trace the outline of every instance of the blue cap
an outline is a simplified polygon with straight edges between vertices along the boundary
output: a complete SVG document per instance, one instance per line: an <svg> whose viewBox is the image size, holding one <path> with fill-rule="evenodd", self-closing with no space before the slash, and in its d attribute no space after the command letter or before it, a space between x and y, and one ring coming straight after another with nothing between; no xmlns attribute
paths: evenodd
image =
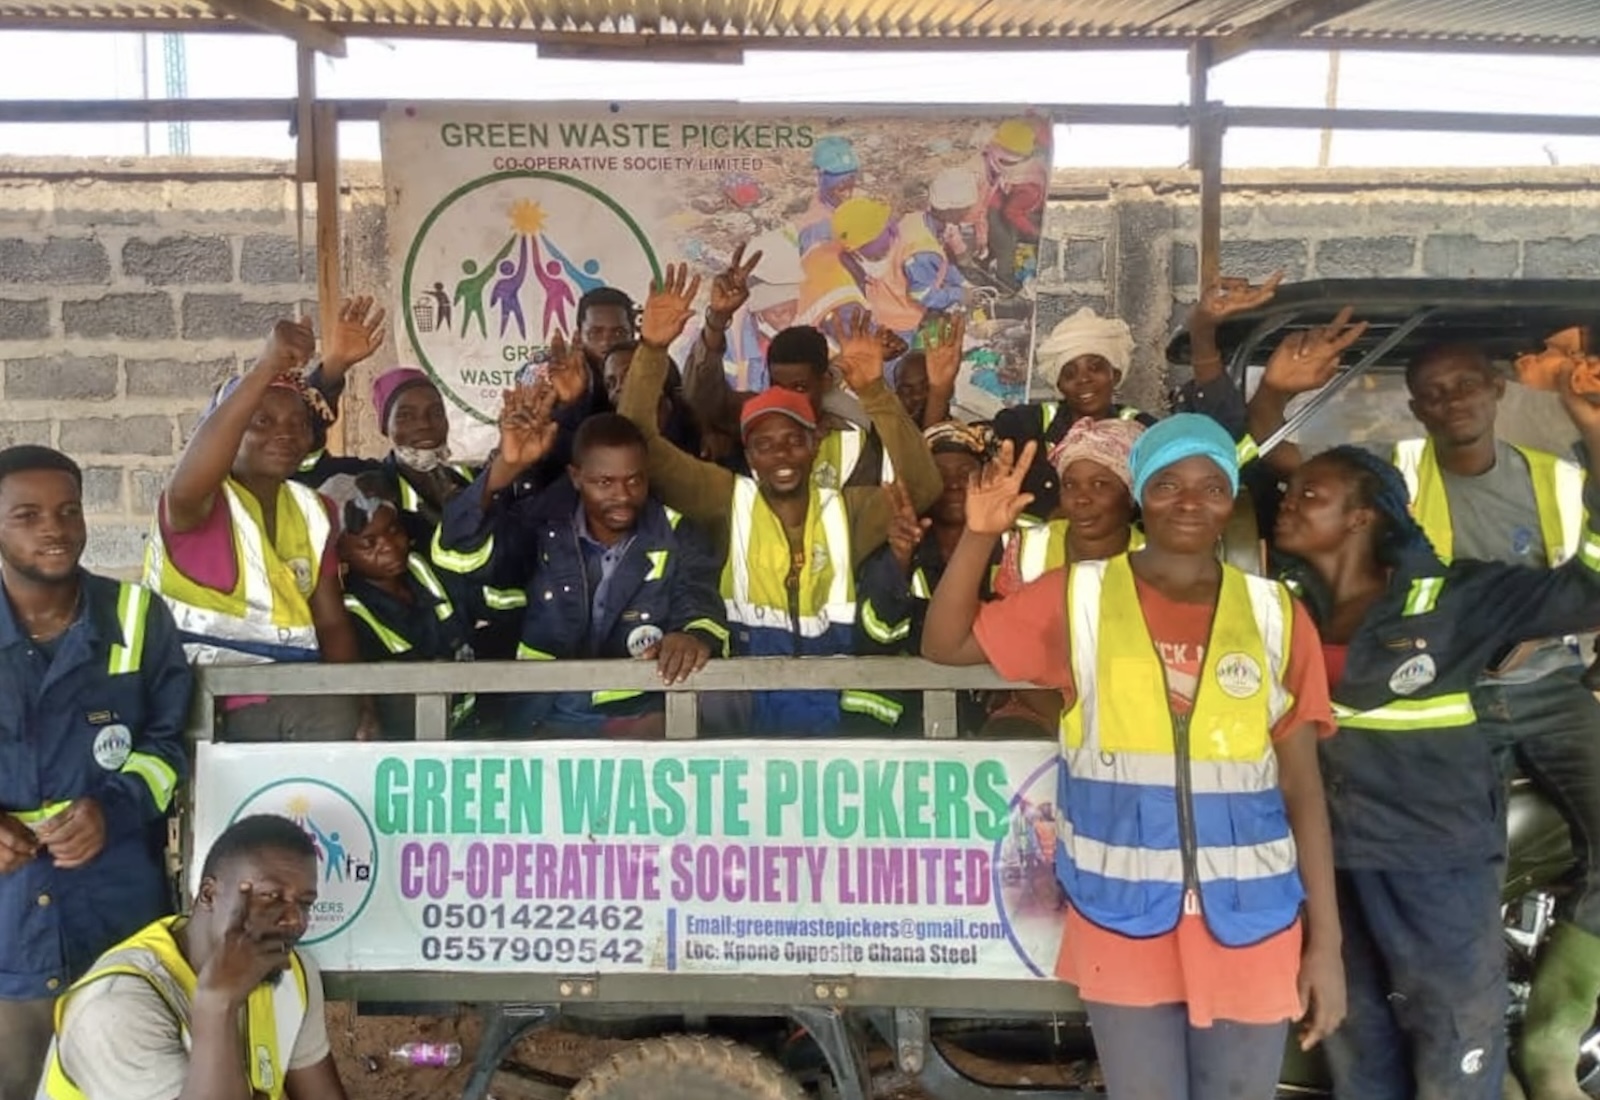
<svg viewBox="0 0 1600 1100"><path fill-rule="evenodd" d="M860 171L860 163L852 144L848 139L837 136L826 136L816 142L812 150L812 166L822 172L837 175L851 174Z"/></svg>
<svg viewBox="0 0 1600 1100"><path fill-rule="evenodd" d="M1199 456L1211 459L1228 478L1233 492L1237 496L1239 484L1239 470L1235 441L1217 422L1203 415L1184 412L1160 421L1145 431L1134 444L1130 457L1133 495L1136 501L1141 501L1146 484L1153 475L1184 459Z"/></svg>

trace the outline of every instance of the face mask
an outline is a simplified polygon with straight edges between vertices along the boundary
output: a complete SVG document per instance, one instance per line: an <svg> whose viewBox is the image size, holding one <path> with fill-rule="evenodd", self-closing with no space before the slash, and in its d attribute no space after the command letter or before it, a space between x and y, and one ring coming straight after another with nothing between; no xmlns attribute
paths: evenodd
<svg viewBox="0 0 1600 1100"><path fill-rule="evenodd" d="M393 450L398 464L418 472L428 473L448 463L451 455L450 447L446 444L434 449L423 449L395 446Z"/></svg>

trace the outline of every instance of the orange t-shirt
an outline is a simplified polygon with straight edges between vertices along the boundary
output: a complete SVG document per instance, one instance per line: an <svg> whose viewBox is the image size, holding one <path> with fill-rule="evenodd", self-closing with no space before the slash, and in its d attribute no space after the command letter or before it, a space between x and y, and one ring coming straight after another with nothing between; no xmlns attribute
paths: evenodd
<svg viewBox="0 0 1600 1100"><path fill-rule="evenodd" d="M1185 1003L1192 1026L1207 1027L1218 1019L1246 1023L1274 1023L1301 1015L1297 989L1302 934L1299 923L1257 944L1235 949L1216 942L1200 915L1184 915L1173 932L1149 938L1128 937L1096 925L1069 908L1055 975L1076 985L1085 1001L1135 1007ZM1053 570L1004 599L982 605L973 631L991 664L1003 677L1061 689L1069 704L1076 698L1069 658L1064 569ZM1172 707L1180 712L1191 710L1213 615L1213 606L1173 602L1136 578L1136 587L1148 628L1166 667ZM1319 638L1306 610L1296 601L1285 684L1294 697L1293 706L1271 733L1277 741L1307 723L1316 727L1318 736L1330 736L1335 729Z"/></svg>

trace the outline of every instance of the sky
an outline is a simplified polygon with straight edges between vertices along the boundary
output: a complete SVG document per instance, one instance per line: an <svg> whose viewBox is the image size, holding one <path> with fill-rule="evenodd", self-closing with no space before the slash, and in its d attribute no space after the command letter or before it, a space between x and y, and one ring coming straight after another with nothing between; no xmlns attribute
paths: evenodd
<svg viewBox="0 0 1600 1100"><path fill-rule="evenodd" d="M759 52L741 65L541 60L534 45L351 39L349 58L318 60L318 94L331 98L539 101L615 100L840 103L1111 103L1178 104L1188 97L1185 55L1179 51L1067 51L990 54ZM1339 107L1600 115L1600 58L1347 52L1339 54L1336 102ZM142 99L148 81L151 97L166 98L162 36L92 32L0 32L0 99ZM1344 132L1333 135L1328 163L1335 167L1600 165L1600 137ZM288 41L263 35L183 35L189 98L289 97L294 94L295 52ZM1254 52L1217 68L1211 77L1212 98L1234 105L1323 107L1329 92L1330 54L1303 50ZM1185 162L1188 138L1177 128L1063 126L1057 130L1057 166L1173 168ZM168 152L167 126L0 124L0 155L135 155ZM1226 167L1316 167L1322 137L1318 131L1235 131L1226 138ZM193 155L291 158L294 145L284 126L276 124L191 124ZM340 137L343 158L377 160L379 155L376 123L344 123Z"/></svg>

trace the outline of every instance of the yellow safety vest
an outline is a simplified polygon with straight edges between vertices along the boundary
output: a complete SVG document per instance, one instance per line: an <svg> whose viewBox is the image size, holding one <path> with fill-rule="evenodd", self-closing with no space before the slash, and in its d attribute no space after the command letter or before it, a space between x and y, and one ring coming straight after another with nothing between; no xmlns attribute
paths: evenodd
<svg viewBox="0 0 1600 1100"><path fill-rule="evenodd" d="M1543 544L1549 565L1555 567L1576 554L1582 538L1585 514L1582 497L1586 473L1576 464L1543 451L1517 446L1513 447L1528 463ZM1393 461L1406 481L1415 514L1439 557L1448 564L1453 558L1453 528L1447 495L1431 438L1401 440L1395 445Z"/></svg>
<svg viewBox="0 0 1600 1100"><path fill-rule="evenodd" d="M229 592L203 586L184 574L172 561L163 540L159 518L154 522L145 564L145 583L165 600L172 611L191 664L246 664L280 660L315 660L318 646L310 599L320 578L321 562L333 530L321 497L314 490L294 482L284 482L277 495L275 541L267 541L261 509L254 496L230 477L220 491L229 508L238 579Z"/></svg>
<svg viewBox="0 0 1600 1100"><path fill-rule="evenodd" d="M59 1041L71 995L92 983L118 974L145 979L164 1000L180 1027L186 1049L190 1041L188 1020L197 985L197 975L179 950L171 932L179 917L169 917L150 924L103 955L93 968L56 1001L55 1012L56 1042L52 1044L46 1068L45 1095L51 1100L85 1100L84 1095L66 1074L59 1057ZM306 975L298 954L291 952L291 980L259 985L249 996L246 1006L246 1057L251 1089L274 1100L283 1098L289 1057L305 1019L309 1001Z"/></svg>
<svg viewBox="0 0 1600 1100"><path fill-rule="evenodd" d="M812 472L812 483L820 490L838 490L848 483L860 462L869 441L869 432L853 426L825 432L820 438ZM882 455L881 482L885 484L894 481L894 468L885 450Z"/></svg>
<svg viewBox="0 0 1600 1100"><path fill-rule="evenodd" d="M1160 935L1176 926L1193 890L1212 933L1230 947L1256 942L1292 924L1303 897L1296 850L1279 786L1271 730L1293 707L1285 682L1293 620L1292 600L1284 586L1226 566L1191 714L1176 721L1169 704L1166 670L1147 627L1126 554L1101 562L1076 563L1069 574L1066 612L1076 699L1060 718L1062 777L1058 870L1072 903L1094 923L1129 936Z"/></svg>

